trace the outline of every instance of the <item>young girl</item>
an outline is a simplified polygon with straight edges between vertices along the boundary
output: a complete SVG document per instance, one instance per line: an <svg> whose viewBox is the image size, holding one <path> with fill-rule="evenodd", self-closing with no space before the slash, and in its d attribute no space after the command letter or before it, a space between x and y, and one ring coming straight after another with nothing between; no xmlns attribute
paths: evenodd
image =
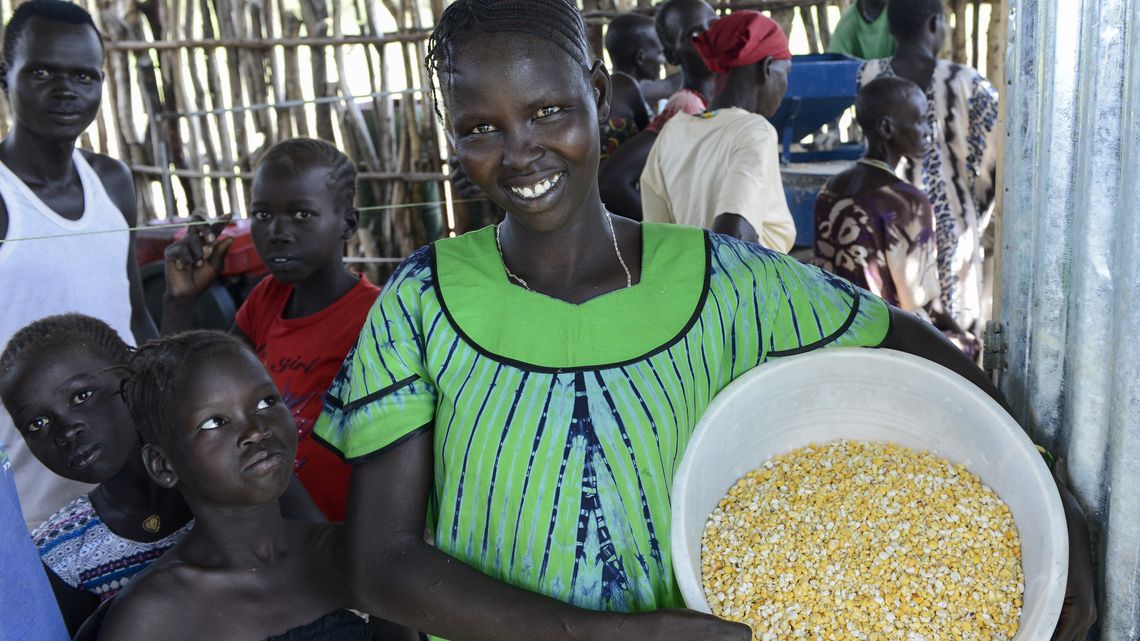
<svg viewBox="0 0 1140 641"><path fill-rule="evenodd" d="M315 434L355 464L349 503L349 574L359 608L448 638L469 641L508 639L750 639L749 628L686 610L675 586L670 551L670 486L690 435L711 398L736 377L771 358L832 345L884 346L916 353L952 368L997 396L984 375L929 326L840 279L759 247L689 226L642 224L608 215L597 194L598 123L607 117L610 84L606 71L589 54L583 21L570 0L457 0L444 13L432 37L428 64L438 75L442 103L464 172L507 214L503 224L436 243L413 254L386 285L350 357L335 380ZM424 524L430 524L434 547L424 541Z"/></svg>
<svg viewBox="0 0 1140 641"><path fill-rule="evenodd" d="M344 641L373 639L373 629L363 617L343 609L350 601L343 575L345 542L341 525L293 521L282 518L277 502L289 483L297 441L296 426L273 381L252 351L239 341L220 332L184 332L141 348L130 363L130 377L124 385L125 400L145 442L142 454L148 472L159 486L180 491L196 517L195 529L116 599L102 627L101 637L119 640L225 639L231 641L274 639L336 639Z"/></svg>
<svg viewBox="0 0 1140 641"><path fill-rule="evenodd" d="M238 312L233 333L251 345L271 374L297 424L300 436L294 472L321 511L330 520L343 521L351 468L308 437L321 408L323 396L354 341L380 291L365 278L348 270L343 261L345 241L357 233L358 213L354 206L356 170L351 161L330 142L299 138L276 144L261 158L252 184L251 233L256 251L271 273L256 286ZM200 228L166 250L167 289L162 322L164 335L190 328L197 297L207 289L220 271L229 240L208 241ZM299 512L305 497L294 491L299 500L292 501Z"/></svg>
<svg viewBox="0 0 1140 641"><path fill-rule="evenodd" d="M135 575L184 537L191 527L189 510L178 493L152 483L143 465L137 432L118 391L131 350L107 323L88 316L69 314L41 319L16 332L0 357L0 395L29 449L43 465L64 478L99 485L50 517L33 534L69 630L74 631L101 601L110 599Z"/></svg>

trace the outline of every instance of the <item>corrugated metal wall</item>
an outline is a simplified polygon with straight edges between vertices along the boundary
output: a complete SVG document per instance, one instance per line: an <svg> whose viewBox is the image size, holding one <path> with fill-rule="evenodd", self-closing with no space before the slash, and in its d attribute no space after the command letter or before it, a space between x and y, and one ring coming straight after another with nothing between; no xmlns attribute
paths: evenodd
<svg viewBox="0 0 1140 641"><path fill-rule="evenodd" d="M1098 573L1100 620L1092 638L1113 641L1140 641L1140 30L1140 0L1011 0L1010 40L1003 100L1006 107L1005 187L1001 266L1001 320L1009 342L1009 364L1002 381L1021 420L1029 426L1036 440L1063 456L1070 483L1091 520Z"/></svg>

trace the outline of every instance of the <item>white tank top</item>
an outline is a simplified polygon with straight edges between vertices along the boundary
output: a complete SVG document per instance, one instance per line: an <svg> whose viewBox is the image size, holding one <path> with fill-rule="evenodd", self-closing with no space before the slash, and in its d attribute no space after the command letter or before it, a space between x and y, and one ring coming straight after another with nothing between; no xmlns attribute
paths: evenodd
<svg viewBox="0 0 1140 641"><path fill-rule="evenodd" d="M28 186L0 162L0 193L8 214L8 228L0 248L0 343L5 346L14 333L31 322L50 315L78 312L104 320L132 346L130 291L126 268L130 240L126 220L106 192L102 182L78 149L72 157L83 187L84 209L82 216L73 221L63 217L43 203ZM31 530L92 486L62 479L38 462L28 450L6 410L0 409L0 442L6 443L26 523ZM77 236L72 234L109 230L113 233Z"/></svg>

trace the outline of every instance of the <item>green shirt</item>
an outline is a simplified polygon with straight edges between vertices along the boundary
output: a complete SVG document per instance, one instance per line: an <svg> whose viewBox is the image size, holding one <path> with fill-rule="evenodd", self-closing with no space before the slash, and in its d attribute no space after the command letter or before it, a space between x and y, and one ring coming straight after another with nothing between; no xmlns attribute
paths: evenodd
<svg viewBox="0 0 1140 641"><path fill-rule="evenodd" d="M869 60L893 56L896 50L896 42L890 33L887 18L887 8L883 9L875 21L868 23L862 15L857 2L853 2L844 12L831 37L828 52L846 54L857 58Z"/></svg>
<svg viewBox="0 0 1140 641"><path fill-rule="evenodd" d="M641 611L684 606L674 581L670 547L670 487L689 438L712 397L735 378L768 359L831 345L878 346L890 332L890 308L880 299L839 278L775 252L691 227L643 223L643 265L640 283L575 305L509 283L490 227L420 249L399 267L376 303L356 345L332 385L314 434L350 462L365 460L424 430L434 439L435 477L429 512L435 543L441 550L495 578L579 606L596 610Z"/></svg>

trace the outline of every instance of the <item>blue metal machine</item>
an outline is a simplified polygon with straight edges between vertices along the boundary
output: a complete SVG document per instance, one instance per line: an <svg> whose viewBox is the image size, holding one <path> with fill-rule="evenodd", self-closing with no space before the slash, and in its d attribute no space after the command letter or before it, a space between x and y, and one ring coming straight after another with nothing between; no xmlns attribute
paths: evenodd
<svg viewBox="0 0 1140 641"><path fill-rule="evenodd" d="M838 119L853 104L857 90L857 75L863 61L841 54L814 54L793 57L788 79L788 89L778 111L769 119L779 133L783 181L786 197L797 229L796 246L810 247L814 239L814 202L819 191L829 178L847 167L851 161L863 155L863 146L859 143L845 143L829 148L793 150L793 145Z"/></svg>

